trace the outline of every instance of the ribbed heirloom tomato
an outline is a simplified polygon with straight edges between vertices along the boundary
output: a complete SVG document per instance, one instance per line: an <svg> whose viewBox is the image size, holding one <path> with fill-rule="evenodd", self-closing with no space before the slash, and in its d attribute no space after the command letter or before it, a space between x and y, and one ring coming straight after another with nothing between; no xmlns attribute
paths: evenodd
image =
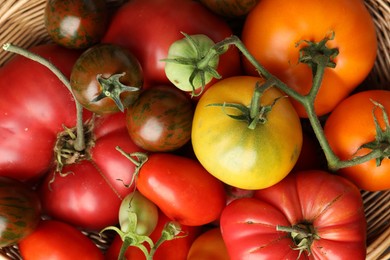
<svg viewBox="0 0 390 260"><path fill-rule="evenodd" d="M359 189L351 182L344 178L324 171L312 170L291 173L279 183L269 188L255 191L254 197L235 200L224 209L221 216L221 225L222 235L227 247L231 260L254 259L280 259L287 260L310 259L350 259L363 260L366 256L366 223L363 204Z"/></svg>
<svg viewBox="0 0 390 260"><path fill-rule="evenodd" d="M298 62L300 48L307 45L304 41L320 42L324 37L334 35L334 39L329 40L325 45L330 48L337 48L339 53L334 60L336 67L325 69L325 75L319 92L315 101L315 107L317 115L322 115L329 112L344 98L365 79L372 68L376 57L377 43L374 23L362 0L292 0L288 1L280 0L261 0L249 14L243 27L242 40L249 51L263 66L293 89L302 94L307 94L312 84L311 68L306 64ZM247 61L244 67L247 73L258 75ZM300 116L306 116L306 112L300 104L294 102Z"/></svg>
<svg viewBox="0 0 390 260"><path fill-rule="evenodd" d="M224 79L213 85L200 99L196 107L193 121L192 134L192 142L195 154L202 165L213 175L229 185L244 189L259 189L273 185L281 180L288 174L295 164L300 153L302 144L302 131L299 117L289 100L280 91L273 87L269 88L258 98L253 98L261 104L261 108L256 108L254 116L250 115L253 111L248 111L255 90L255 85L265 83L261 78L248 76L237 76ZM232 107L239 104L240 108Z"/></svg>

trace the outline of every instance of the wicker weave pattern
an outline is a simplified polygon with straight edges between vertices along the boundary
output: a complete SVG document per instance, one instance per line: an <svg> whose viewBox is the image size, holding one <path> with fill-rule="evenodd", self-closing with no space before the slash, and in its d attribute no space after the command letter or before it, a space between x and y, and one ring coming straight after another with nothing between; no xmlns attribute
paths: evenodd
<svg viewBox="0 0 390 260"><path fill-rule="evenodd" d="M50 41L43 24L43 14L46 0L0 0L0 45L9 42L28 48L28 47ZM367 236L367 260L390 259L390 190L382 192L362 192L368 225ZM377 30L379 44L378 49L378 57L374 68L369 78L369 82L376 88L390 89L390 0L365 0L366 5L374 20ZM20 259L16 246L0 249L0 256L7 256L7 259ZM87 234L92 240L104 250L109 244L104 238L100 238L93 234ZM0 50L0 67L11 57L10 53ZM114 9L127 0L107 0L109 7Z"/></svg>

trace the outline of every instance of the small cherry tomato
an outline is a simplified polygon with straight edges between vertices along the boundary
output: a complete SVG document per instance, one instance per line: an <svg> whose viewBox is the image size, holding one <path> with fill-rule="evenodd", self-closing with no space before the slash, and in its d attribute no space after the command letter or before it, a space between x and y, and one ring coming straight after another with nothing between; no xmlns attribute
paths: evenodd
<svg viewBox="0 0 390 260"><path fill-rule="evenodd" d="M139 96L143 83L143 78L142 69L137 59L133 54L121 47L113 44L98 44L88 49L84 52L80 56L73 67L70 78L70 83L76 99L87 109L98 114L103 114L114 113L120 111L124 111L125 107L133 103Z"/></svg>
<svg viewBox="0 0 390 260"><path fill-rule="evenodd" d="M41 204L38 195L26 184L20 181L6 177L0 177L0 247L4 247L16 244L22 239L34 231L34 230L40 221L41 217Z"/></svg>
<svg viewBox="0 0 390 260"><path fill-rule="evenodd" d="M75 49L83 49L91 46L100 41L106 31L108 18L106 6L106 1L102 0L96 0L92 1L86 0L69 0L65 1L61 0L48 0L45 7L44 18L45 26L49 35L54 42L65 47Z"/></svg>
<svg viewBox="0 0 390 260"><path fill-rule="evenodd" d="M128 133L134 142L140 147L148 151L172 151L181 147L190 140L193 115L194 111L192 103L188 96L173 86L161 86L146 89L132 105L128 107L126 115Z"/></svg>

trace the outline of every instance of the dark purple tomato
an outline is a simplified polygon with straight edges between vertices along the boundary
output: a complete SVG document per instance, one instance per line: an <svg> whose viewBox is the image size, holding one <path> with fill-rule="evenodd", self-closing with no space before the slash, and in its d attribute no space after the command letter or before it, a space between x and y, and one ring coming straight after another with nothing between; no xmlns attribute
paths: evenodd
<svg viewBox="0 0 390 260"><path fill-rule="evenodd" d="M149 151L172 151L181 147L190 140L193 115L194 111L192 102L186 94L173 86L165 85L160 85L146 89L133 104L128 108L126 118L128 131L130 136L137 145L142 148Z"/></svg>
<svg viewBox="0 0 390 260"><path fill-rule="evenodd" d="M99 42L103 36L107 28L107 24L108 18L105 0L52 0L47 0L44 15L45 26L48 33L54 42L65 47L75 49L85 49Z"/></svg>
<svg viewBox="0 0 390 260"><path fill-rule="evenodd" d="M141 66L138 60L133 54L121 47L113 44L98 44L84 51L76 62L72 70L70 78L70 83L76 99L87 109L98 114L107 114L122 111L137 99L143 86L143 75Z"/></svg>
<svg viewBox="0 0 390 260"><path fill-rule="evenodd" d="M0 247L4 247L16 244L22 239L34 231L41 219L41 204L38 195L28 186L24 183L7 177L0 177Z"/></svg>

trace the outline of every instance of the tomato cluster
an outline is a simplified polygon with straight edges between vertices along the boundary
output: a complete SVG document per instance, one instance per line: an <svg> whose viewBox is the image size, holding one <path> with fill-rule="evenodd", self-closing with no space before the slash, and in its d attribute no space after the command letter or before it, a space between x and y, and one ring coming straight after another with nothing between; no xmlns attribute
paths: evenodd
<svg viewBox="0 0 390 260"><path fill-rule="evenodd" d="M0 194L2 223L0 233L1 246L17 245L24 259L230 259L365 259L366 223L360 189L375 191L390 189L388 149L390 143L388 115L390 92L386 90L354 91L368 75L376 59L376 39L374 23L360 0L298 1L133 0L123 4L113 13L108 13L105 1L51 1L46 2L45 24L53 43L36 46L27 51L11 45L4 48L20 54L0 68ZM112 234L108 250L101 250L80 231Z"/></svg>

